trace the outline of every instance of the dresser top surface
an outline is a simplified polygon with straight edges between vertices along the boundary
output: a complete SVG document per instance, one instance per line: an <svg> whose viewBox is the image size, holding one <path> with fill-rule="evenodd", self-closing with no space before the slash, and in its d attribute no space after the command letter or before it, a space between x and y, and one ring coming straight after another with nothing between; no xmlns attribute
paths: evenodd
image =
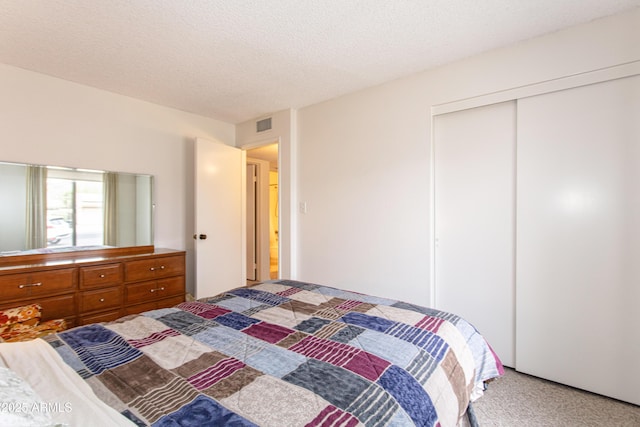
<svg viewBox="0 0 640 427"><path fill-rule="evenodd" d="M121 251L114 251L108 252L102 251L98 251L94 254L89 251L69 257L53 257L41 256L36 258L23 260L0 260L0 275L20 273L26 271L32 271L85 266L140 259L153 258L165 256L184 255L186 251L164 248L153 248L149 251L140 251L140 253Z"/></svg>

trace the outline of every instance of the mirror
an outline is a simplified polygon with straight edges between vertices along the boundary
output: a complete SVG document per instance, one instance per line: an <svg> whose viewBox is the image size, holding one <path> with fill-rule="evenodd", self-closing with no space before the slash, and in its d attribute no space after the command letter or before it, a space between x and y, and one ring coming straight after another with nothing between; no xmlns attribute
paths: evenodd
<svg viewBox="0 0 640 427"><path fill-rule="evenodd" d="M123 247L153 245L153 176L38 165L31 165L0 162L0 256L32 254Z"/></svg>

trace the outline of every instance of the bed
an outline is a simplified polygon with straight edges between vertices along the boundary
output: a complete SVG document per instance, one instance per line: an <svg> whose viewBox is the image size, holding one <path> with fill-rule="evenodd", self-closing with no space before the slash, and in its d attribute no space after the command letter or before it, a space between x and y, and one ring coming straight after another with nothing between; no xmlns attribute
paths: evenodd
<svg viewBox="0 0 640 427"><path fill-rule="evenodd" d="M481 396L486 382L504 373L501 362L481 335L459 316L415 305L304 282L280 280L234 289L216 296L122 318L113 322L82 326L25 343L0 344L0 367L26 382L28 404L13 403L29 416L27 409L39 408L36 415L52 415L51 426L59 422L80 426L84 417L89 415L92 425L208 426L264 426L452 426L464 424L469 403ZM6 406L0 415L17 415Z"/></svg>

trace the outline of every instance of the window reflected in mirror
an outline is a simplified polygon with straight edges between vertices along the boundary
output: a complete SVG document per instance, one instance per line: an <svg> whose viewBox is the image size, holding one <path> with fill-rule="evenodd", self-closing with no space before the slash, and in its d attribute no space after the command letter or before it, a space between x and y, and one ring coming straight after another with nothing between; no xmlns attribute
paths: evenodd
<svg viewBox="0 0 640 427"><path fill-rule="evenodd" d="M0 256L38 252L64 251L96 248L153 245L153 227L152 176L34 165L25 165L0 162Z"/></svg>
<svg viewBox="0 0 640 427"><path fill-rule="evenodd" d="M105 206L103 173L87 172L71 173L54 169L48 169L46 184L46 193L47 197L46 212L47 223L46 228L47 247L79 246L108 244L104 238L104 212Z"/></svg>

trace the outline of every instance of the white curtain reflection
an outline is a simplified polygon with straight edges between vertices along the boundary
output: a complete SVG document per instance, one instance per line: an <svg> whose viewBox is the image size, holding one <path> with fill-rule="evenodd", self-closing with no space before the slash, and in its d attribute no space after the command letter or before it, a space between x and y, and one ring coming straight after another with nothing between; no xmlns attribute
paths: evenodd
<svg viewBox="0 0 640 427"><path fill-rule="evenodd" d="M104 244L108 246L118 246L118 194L118 178L117 173L105 172L103 178L103 183L104 235Z"/></svg>
<svg viewBox="0 0 640 427"><path fill-rule="evenodd" d="M46 200L46 187L47 171L46 167L40 166L26 166L26 184L27 188L26 211L26 249L32 249L43 248L47 246Z"/></svg>

